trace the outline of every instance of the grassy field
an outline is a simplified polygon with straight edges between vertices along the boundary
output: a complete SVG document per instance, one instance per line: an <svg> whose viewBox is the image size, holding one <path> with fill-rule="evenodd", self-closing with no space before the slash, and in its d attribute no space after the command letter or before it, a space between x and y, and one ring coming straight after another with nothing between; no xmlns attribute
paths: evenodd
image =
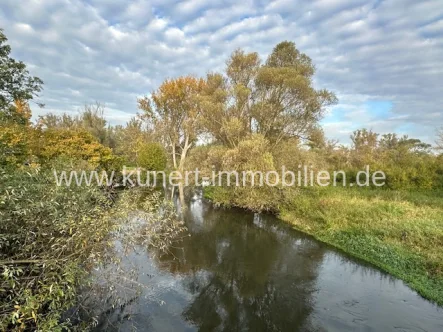
<svg viewBox="0 0 443 332"><path fill-rule="evenodd" d="M373 264L403 280L424 297L443 306L443 192L409 192L332 188L320 188L313 190L306 190L289 201L280 212L280 218L290 223L297 229L310 234L321 241L332 245L350 254Z"/></svg>

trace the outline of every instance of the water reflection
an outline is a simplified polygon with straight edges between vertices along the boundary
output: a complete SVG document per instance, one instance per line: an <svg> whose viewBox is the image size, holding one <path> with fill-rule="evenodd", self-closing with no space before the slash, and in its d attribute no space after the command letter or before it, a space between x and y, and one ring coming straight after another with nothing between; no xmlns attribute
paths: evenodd
<svg viewBox="0 0 443 332"><path fill-rule="evenodd" d="M139 268L139 282L149 285L138 300L126 308L131 311L131 320L115 325L115 315L108 315L99 329L110 330L113 325L116 330L128 330L134 326L140 331L250 331L425 331L443 331L443 312L419 297L399 282L372 268L355 262L312 239L292 230L286 225L271 216L247 213L237 210L216 209L194 197L183 212L191 236L186 238L167 255L143 251L139 254L134 254L128 259Z"/></svg>

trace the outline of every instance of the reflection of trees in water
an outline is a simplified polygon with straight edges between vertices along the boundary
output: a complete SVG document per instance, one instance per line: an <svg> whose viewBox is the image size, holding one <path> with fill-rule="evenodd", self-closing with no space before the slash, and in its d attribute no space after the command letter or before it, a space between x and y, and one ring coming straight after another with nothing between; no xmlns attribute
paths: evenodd
<svg viewBox="0 0 443 332"><path fill-rule="evenodd" d="M173 273L185 273L189 275L185 280L185 286L195 297L183 312L183 317L203 330L221 329L226 330L313 330L308 318L313 309L313 294L317 277L317 268L323 257L324 250L314 242L298 238L272 221L270 217L254 215L233 210L218 211L204 205L202 209L193 209L192 205L186 212L186 217L205 221L199 225L193 222L188 225L191 237L184 239L179 248L172 249L172 254L157 257L160 268ZM203 215L194 216L195 210Z"/></svg>

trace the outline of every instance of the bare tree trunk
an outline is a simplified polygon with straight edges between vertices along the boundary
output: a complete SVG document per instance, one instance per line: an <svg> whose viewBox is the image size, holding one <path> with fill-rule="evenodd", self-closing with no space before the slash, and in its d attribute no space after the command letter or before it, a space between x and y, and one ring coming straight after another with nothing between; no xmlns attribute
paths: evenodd
<svg viewBox="0 0 443 332"><path fill-rule="evenodd" d="M183 210L185 205L184 187L184 184L182 180L179 184L179 195L180 203L182 207Z"/></svg>
<svg viewBox="0 0 443 332"><path fill-rule="evenodd" d="M171 195L170 200L172 201L174 197L175 187L176 186L171 186Z"/></svg>
<svg viewBox="0 0 443 332"><path fill-rule="evenodd" d="M175 142L174 143L171 139L172 154L173 164L174 169L177 169L176 153L176 149ZM175 189L175 186L171 186L171 193L170 200L173 201Z"/></svg>
<svg viewBox="0 0 443 332"><path fill-rule="evenodd" d="M179 197L181 205L184 209L184 202L185 204L184 197L184 182L183 184L184 178L184 165L187 153L189 148L190 148L191 144L189 144L189 138L190 137L186 136L185 141L183 148L181 152L180 160L179 164L178 169L181 175L181 180L179 184Z"/></svg>
<svg viewBox="0 0 443 332"><path fill-rule="evenodd" d="M172 147L172 152L173 164L174 168L177 168L176 156L175 143L173 142L171 143Z"/></svg>

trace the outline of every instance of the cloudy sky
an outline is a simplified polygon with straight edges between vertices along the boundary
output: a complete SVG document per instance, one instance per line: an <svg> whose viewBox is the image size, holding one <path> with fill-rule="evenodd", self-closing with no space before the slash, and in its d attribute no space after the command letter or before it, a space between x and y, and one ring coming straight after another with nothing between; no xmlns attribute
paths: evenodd
<svg viewBox="0 0 443 332"><path fill-rule="evenodd" d="M45 84L40 100L47 105L44 109L33 108L36 115L46 112L76 112L83 104L99 101L107 106L106 116L111 123L124 123L137 111L136 98L149 93L165 79L184 74L205 75L208 71L223 70L226 59L233 50L240 47L250 51L257 51L264 59L275 44L283 40L293 40L299 49L311 56L317 68L315 86L333 90L341 102L330 110L322 122L328 136L347 142L350 133L357 128L366 127L381 133L390 132L406 133L432 143L437 126L443 125L443 0L418 1L414 0L320 0L230 1L116 0L0 0L0 23L13 49L13 57L27 62L32 73L43 79Z"/></svg>

